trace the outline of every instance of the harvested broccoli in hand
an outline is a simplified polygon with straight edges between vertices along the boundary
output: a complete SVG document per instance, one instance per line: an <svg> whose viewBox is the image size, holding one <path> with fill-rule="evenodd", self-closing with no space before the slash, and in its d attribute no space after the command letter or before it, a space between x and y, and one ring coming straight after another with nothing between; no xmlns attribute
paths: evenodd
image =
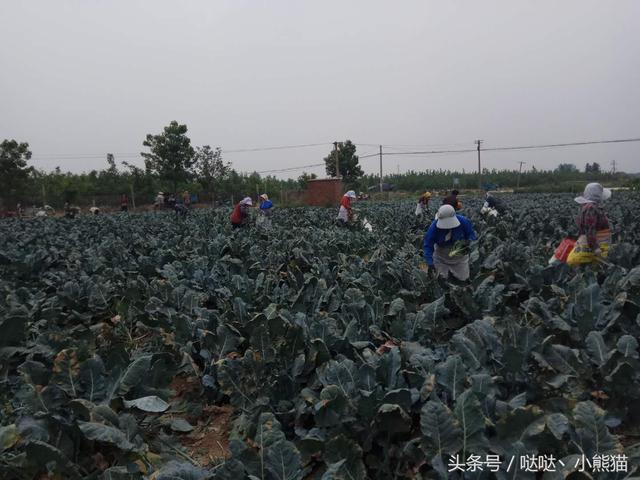
<svg viewBox="0 0 640 480"><path fill-rule="evenodd" d="M466 255L470 254L469 241L465 240L458 240L453 246L449 253L449 257L457 257Z"/></svg>

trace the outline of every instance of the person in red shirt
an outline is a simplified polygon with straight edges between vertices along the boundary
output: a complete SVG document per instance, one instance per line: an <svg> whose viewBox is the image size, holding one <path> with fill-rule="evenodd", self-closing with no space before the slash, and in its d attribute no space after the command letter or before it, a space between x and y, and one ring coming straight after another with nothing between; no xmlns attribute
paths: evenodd
<svg viewBox="0 0 640 480"><path fill-rule="evenodd" d="M356 195L354 191L350 190L344 194L341 200L340 206L337 219L339 225L344 226L353 221L354 217L353 211L351 205L351 200L356 199Z"/></svg>
<svg viewBox="0 0 640 480"><path fill-rule="evenodd" d="M120 201L121 211L126 212L128 211L128 197L126 193L122 193L120 197Z"/></svg>
<svg viewBox="0 0 640 480"><path fill-rule="evenodd" d="M233 228L239 228L246 224L247 220L249 216L249 210L252 206L252 200L250 197L246 197L238 203L234 208L230 216L230 220Z"/></svg>

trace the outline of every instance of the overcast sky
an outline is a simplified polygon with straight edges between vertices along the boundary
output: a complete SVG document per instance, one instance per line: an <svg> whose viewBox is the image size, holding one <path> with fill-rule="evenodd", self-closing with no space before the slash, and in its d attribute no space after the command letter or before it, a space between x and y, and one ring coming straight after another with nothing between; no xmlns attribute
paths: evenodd
<svg viewBox="0 0 640 480"><path fill-rule="evenodd" d="M30 142L36 168L81 171L105 167L106 152L114 152L117 159L142 164L139 154L146 133L159 133L172 119L187 124L193 145L211 144L229 150L253 147L326 143L322 146L290 150L225 154L239 171L260 171L319 163L335 140L352 139L361 155L377 151L376 144L386 144L385 151L473 148L474 139L483 138L487 147L640 137L640 0L513 0L293 1L183 1L0 0L0 137ZM560 162L598 162L608 168L613 159L622 170L640 171L640 142L520 152L483 153L483 163L490 168L517 168L519 160L540 168L553 168ZM476 169L475 153L427 157L385 156L385 172L432 168ZM378 157L362 159L366 172L378 172ZM279 175L299 176L300 170ZM306 169L321 174L322 168Z"/></svg>

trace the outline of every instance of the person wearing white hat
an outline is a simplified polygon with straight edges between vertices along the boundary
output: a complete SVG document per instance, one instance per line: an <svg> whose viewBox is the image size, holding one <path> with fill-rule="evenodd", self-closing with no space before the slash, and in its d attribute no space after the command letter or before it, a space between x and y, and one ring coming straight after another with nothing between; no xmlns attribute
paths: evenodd
<svg viewBox="0 0 640 480"><path fill-rule="evenodd" d="M271 220L269 217L271 216L274 206L272 201L271 201L266 193L259 196L259 215L256 221L256 223L266 229L269 229L271 226Z"/></svg>
<svg viewBox="0 0 640 480"><path fill-rule="evenodd" d="M424 257L428 267L435 267L436 273L446 278L450 273L458 280L465 281L469 279L469 256L464 249L459 247L460 242L466 243L478 239L470 220L463 216L456 214L455 208L447 203L439 208L436 218L425 233L423 244Z"/></svg>
<svg viewBox="0 0 640 480"><path fill-rule="evenodd" d="M164 207L165 199L163 191L159 191L155 199L154 204L154 208L155 210L160 209Z"/></svg>
<svg viewBox="0 0 640 480"><path fill-rule="evenodd" d="M583 194L574 199L580 206L580 212L576 220L579 236L573 249L567 258L567 265L578 265L598 262L602 258L607 257L609 246L611 242L611 237L609 221L602 207L602 203L611 197L611 190L603 187L600 183L589 183L585 188Z"/></svg>
<svg viewBox="0 0 640 480"><path fill-rule="evenodd" d="M249 208L253 206L251 197L245 197L235 206L230 216L230 220L233 228L239 228L243 226L246 222L249 216Z"/></svg>
<svg viewBox="0 0 640 480"><path fill-rule="evenodd" d="M259 199L260 205L260 213L264 215L269 215L272 211L273 206L273 202L271 201L266 193L260 195Z"/></svg>
<svg viewBox="0 0 640 480"><path fill-rule="evenodd" d="M345 193L342 197L338 214L337 219L339 225L344 226L353 221L354 217L353 212L351 205L351 200L357 198L355 191L351 190Z"/></svg>

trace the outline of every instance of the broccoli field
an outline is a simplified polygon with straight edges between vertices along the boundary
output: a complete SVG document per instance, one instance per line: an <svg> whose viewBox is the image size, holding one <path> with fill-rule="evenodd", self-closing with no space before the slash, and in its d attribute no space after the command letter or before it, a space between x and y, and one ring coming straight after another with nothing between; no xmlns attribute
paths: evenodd
<svg viewBox="0 0 640 480"><path fill-rule="evenodd" d="M465 199L462 213L472 220L480 238L471 245L471 283L441 280L422 270L421 239L427 225L414 220L414 202L358 203L355 208L374 228L339 228L333 224L337 209L297 208L275 210L270 231L255 225L232 231L226 210L196 210L183 220L169 212L0 221L0 479L96 479L215 480L542 478L542 474L521 464L523 456L551 456L558 462L543 478L630 479L640 464L640 197L632 193L616 193L604 206L612 222L614 243L606 264L576 268L547 263L559 241L574 230L577 206L570 195L504 196L511 213L499 218L480 217L481 199ZM626 460L626 471L597 468L596 458ZM469 458L498 459L497 463L469 470ZM452 458L466 464L466 468L452 469ZM594 462L580 474L580 459Z"/></svg>

